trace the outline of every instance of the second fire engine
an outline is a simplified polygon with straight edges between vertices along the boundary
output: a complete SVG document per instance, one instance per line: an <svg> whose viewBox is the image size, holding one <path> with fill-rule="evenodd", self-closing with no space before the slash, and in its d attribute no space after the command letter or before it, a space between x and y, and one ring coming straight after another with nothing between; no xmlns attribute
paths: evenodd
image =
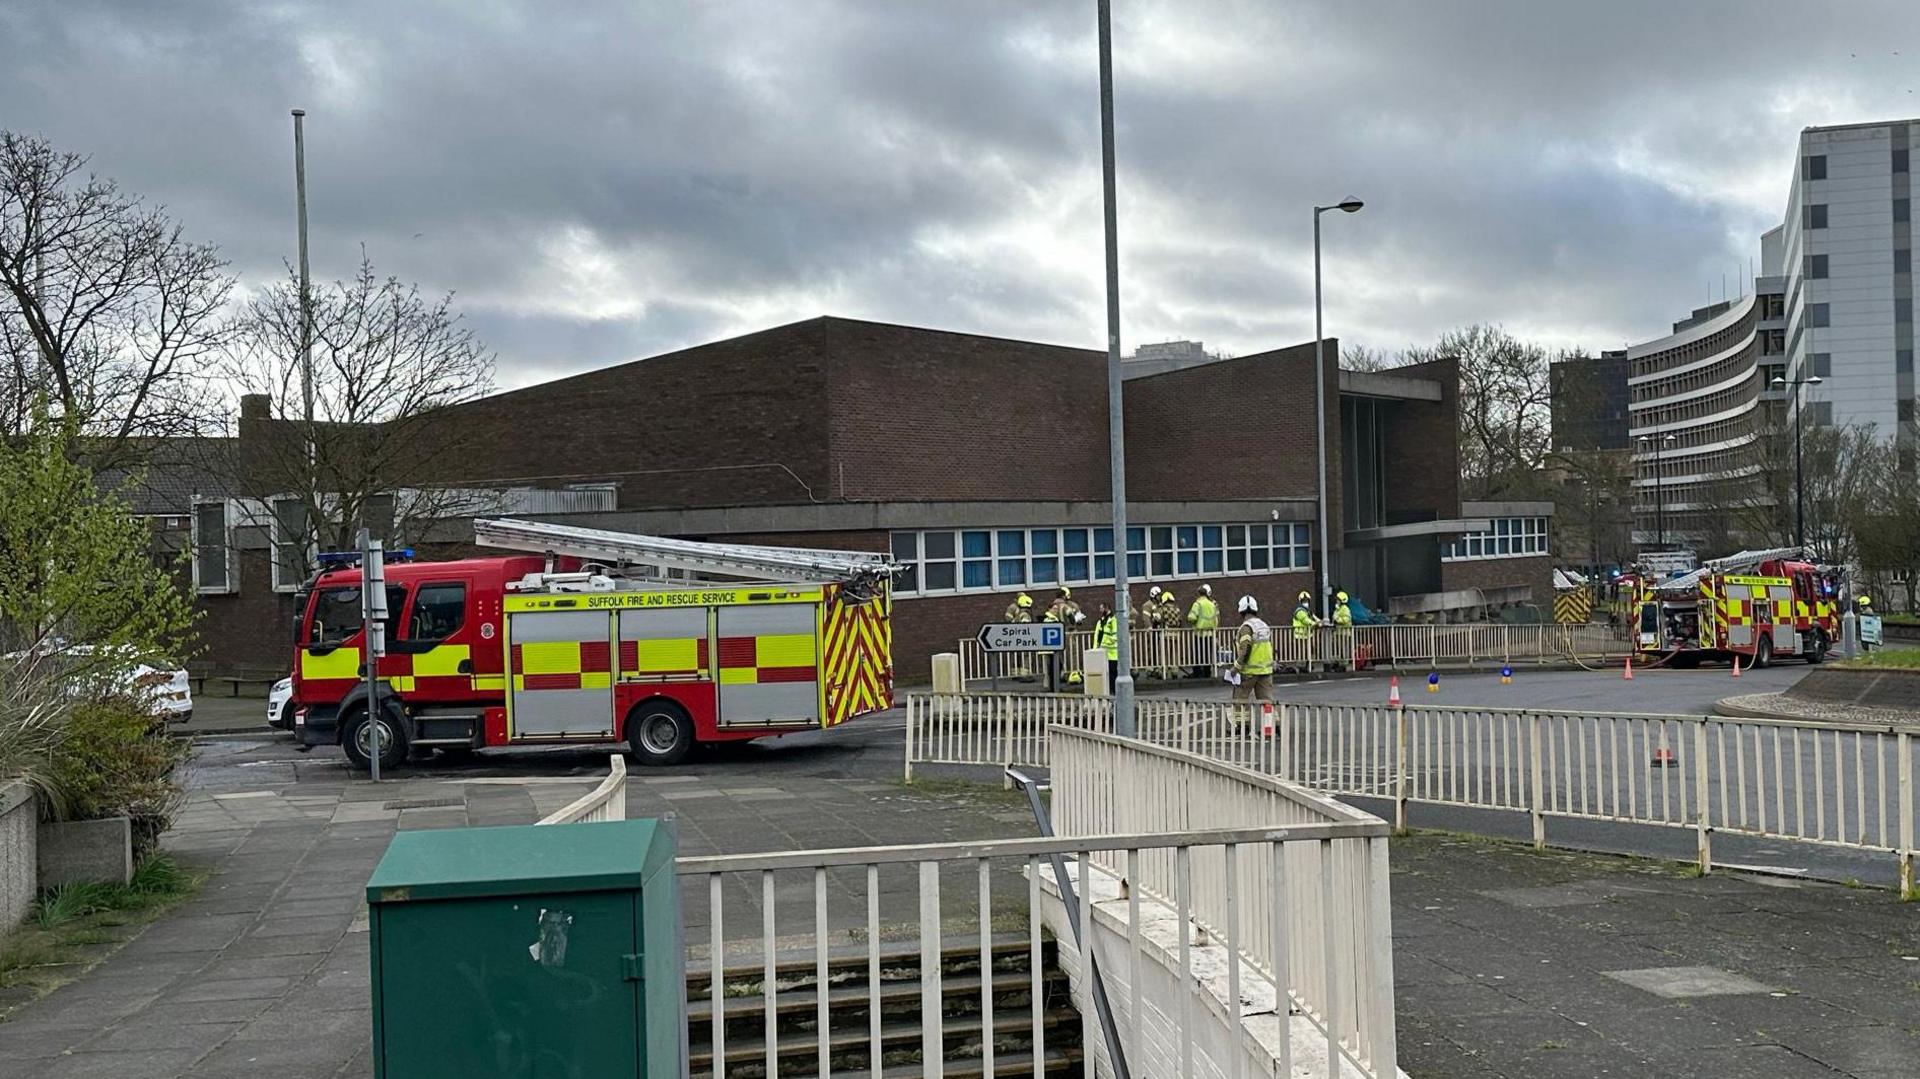
<svg viewBox="0 0 1920 1079"><path fill-rule="evenodd" d="M1806 559L1803 549L1795 547L1742 553L1705 563L1700 569L1659 582L1643 578L1638 598L1637 639L1640 651L1669 659L1674 666L1688 667L1707 659L1739 662L1743 666L1765 667L1778 657L1799 657L1810 663L1821 662L1840 635L1835 573Z"/></svg>

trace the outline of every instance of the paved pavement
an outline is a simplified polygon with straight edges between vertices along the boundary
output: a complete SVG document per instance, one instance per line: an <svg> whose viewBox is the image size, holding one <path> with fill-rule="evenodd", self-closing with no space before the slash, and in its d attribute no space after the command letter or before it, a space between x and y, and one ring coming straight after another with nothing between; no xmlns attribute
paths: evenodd
<svg viewBox="0 0 1920 1079"><path fill-rule="evenodd" d="M1909 1031L1920 1006L1920 940L1913 915L1884 892L1723 876L1687 880L1667 865L1420 835L1394 845L1394 903L1403 1067L1425 1077L1707 1075L1879 1077L1911 1074L1920 1050ZM462 766L429 762L377 787L348 774L336 751L299 754L282 740L213 741L197 747L193 800L168 844L213 874L204 891L74 984L0 1022L0 1057L36 1076L352 1077L370 1075L364 881L396 829L524 823L580 794L605 771L601 754L559 751ZM1025 806L993 790L897 786L901 734L896 719L879 717L866 725L743 748L676 770L636 773L628 791L631 816L676 813L688 854L1031 835ZM810 904L781 890L781 933L810 932ZM758 898L728 895L728 925L756 933L759 919L735 912ZM1705 989L1736 990L1719 996L1661 996Z"/></svg>

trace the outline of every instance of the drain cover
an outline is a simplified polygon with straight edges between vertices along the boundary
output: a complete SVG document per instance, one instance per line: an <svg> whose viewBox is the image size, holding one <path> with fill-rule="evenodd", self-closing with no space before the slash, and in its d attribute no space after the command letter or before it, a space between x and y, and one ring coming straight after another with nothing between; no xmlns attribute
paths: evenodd
<svg viewBox="0 0 1920 1079"><path fill-rule="evenodd" d="M465 803L463 798L457 797L442 797L438 798L409 799L390 801L385 804L384 809L391 810L419 809L447 807L463 807Z"/></svg>

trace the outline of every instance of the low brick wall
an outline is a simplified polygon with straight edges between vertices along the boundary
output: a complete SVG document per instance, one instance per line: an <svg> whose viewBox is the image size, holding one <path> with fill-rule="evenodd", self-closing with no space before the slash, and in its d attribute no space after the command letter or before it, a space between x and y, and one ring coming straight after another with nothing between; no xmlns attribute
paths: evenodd
<svg viewBox="0 0 1920 1079"><path fill-rule="evenodd" d="M1920 712L1920 670L1824 666L1810 671L1784 695L1798 699L1825 704L1850 704Z"/></svg>
<svg viewBox="0 0 1920 1079"><path fill-rule="evenodd" d="M0 932L11 929L25 917L37 892L37 823L36 801L30 787L23 782L0 783Z"/></svg>

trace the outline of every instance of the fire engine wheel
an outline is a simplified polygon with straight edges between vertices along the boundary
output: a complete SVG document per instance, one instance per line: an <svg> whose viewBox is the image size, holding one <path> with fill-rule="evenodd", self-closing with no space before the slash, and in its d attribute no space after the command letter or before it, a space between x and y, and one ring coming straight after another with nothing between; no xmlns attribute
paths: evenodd
<svg viewBox="0 0 1920 1079"><path fill-rule="evenodd" d="M642 764L652 766L671 766L684 760L695 745L695 733L691 720L680 707L670 702L657 700L643 703L630 714L626 724L627 739L633 756Z"/></svg>
<svg viewBox="0 0 1920 1079"><path fill-rule="evenodd" d="M368 722L366 709L362 708L352 713L348 718L342 741L342 748L353 766L362 770L370 770L375 724ZM404 734L392 715L383 709L378 721L380 745L380 764L383 769L397 767L406 760L408 751Z"/></svg>
<svg viewBox="0 0 1920 1079"><path fill-rule="evenodd" d="M1817 629L1812 633L1812 638L1806 658L1809 664L1817 664L1823 662L1831 646L1831 642L1824 630Z"/></svg>
<svg viewBox="0 0 1920 1079"><path fill-rule="evenodd" d="M1760 670L1771 666L1772 656L1772 647L1770 639L1763 637L1757 643L1752 666Z"/></svg>

